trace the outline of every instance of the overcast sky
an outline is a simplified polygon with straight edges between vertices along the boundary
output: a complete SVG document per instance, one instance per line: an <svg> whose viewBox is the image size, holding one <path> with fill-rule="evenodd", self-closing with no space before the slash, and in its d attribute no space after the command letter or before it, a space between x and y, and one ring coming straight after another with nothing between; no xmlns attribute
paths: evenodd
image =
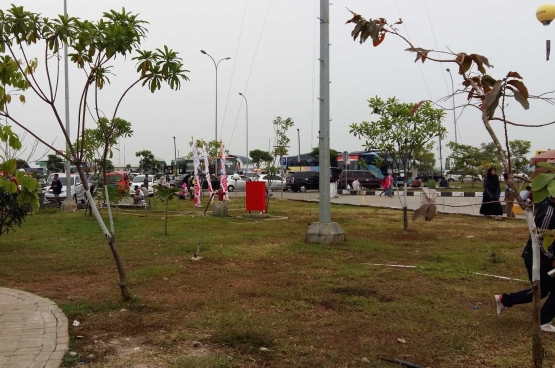
<svg viewBox="0 0 555 368"><path fill-rule="evenodd" d="M215 120L215 68L209 57L200 53L201 48L218 60L227 56L233 59L220 62L218 77L218 135L232 154L244 155L246 151L245 107L239 92L245 93L249 103L249 149L267 149L273 133L272 121L276 116L291 117L296 125L290 132L292 154L297 154L297 127L300 131L301 154L317 145L318 121L318 30L319 0L186 0L174 1L121 0L68 1L68 14L85 19L98 20L103 11L122 8L137 13L148 22L149 33L142 48L151 49L167 45L180 53L190 78L177 93L166 87L152 95L146 88L135 87L126 97L117 115L133 123L134 136L120 142L121 153L115 152L113 164L137 163L136 152L146 148L169 163L174 157L173 135L181 156L188 154L190 138L214 140ZM407 46L400 40L390 36L376 49L369 43L361 45L350 38L352 27L344 22L351 17L345 6L369 18L384 17L391 22L402 16L404 23L399 29L419 47L446 49L486 55L495 67L489 73L495 78L501 78L510 70L519 71L532 95L555 90L555 60L545 62L545 40L555 34L555 25L545 28L535 18L535 10L543 2L514 0L464 1L426 0L369 1L365 0L335 0L331 8L330 30L331 56L331 147L340 151L362 149L361 142L348 133L348 124L372 119L367 104L368 98L377 95L384 98L395 96L404 102L415 102L431 98L437 100L451 92L451 80L443 65L435 63L414 64L414 54L403 51ZM63 146L62 134L50 110L28 92L26 105L11 103L11 113L50 142L56 139L56 146ZM120 95L136 78L134 62L117 59L111 86L102 91L100 109L110 116ZM513 101L509 101L508 115L512 121L531 124L553 121L555 107L542 102L532 101L530 110L525 111ZM458 121L459 142L476 145L489 139L477 110L467 109ZM510 138L531 140L533 150L553 148L554 128L522 128L510 127ZM17 4L50 17L63 12L63 0L19 0ZM82 71L70 66L70 87L71 121L76 122L79 95L83 85ZM449 110L444 123L448 131L448 140L454 139L453 115ZM58 107L63 113L63 89L58 97ZM492 122L500 135L503 127L497 122ZM454 73L455 90L461 78ZM457 106L465 101L465 97L458 96Z"/></svg>

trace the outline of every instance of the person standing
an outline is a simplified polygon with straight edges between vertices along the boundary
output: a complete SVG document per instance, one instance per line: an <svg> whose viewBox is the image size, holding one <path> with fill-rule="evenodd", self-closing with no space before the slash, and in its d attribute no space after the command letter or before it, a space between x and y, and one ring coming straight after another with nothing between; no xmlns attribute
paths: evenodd
<svg viewBox="0 0 555 368"><path fill-rule="evenodd" d="M51 188L53 192L55 201L61 208L61 201L59 197L62 191L62 184L60 180L58 178L58 174L54 174L54 176L51 184Z"/></svg>
<svg viewBox="0 0 555 368"><path fill-rule="evenodd" d="M144 179L143 184L146 188L148 191L149 185L149 178L148 174L146 174Z"/></svg>
<svg viewBox="0 0 555 368"><path fill-rule="evenodd" d="M166 175L162 181L162 183L161 183L163 187L170 188L171 184L170 180L169 175Z"/></svg>
<svg viewBox="0 0 555 368"><path fill-rule="evenodd" d="M385 177L384 183L384 187L386 191L386 196L391 197L393 196L393 177L391 173L390 172L386 178Z"/></svg>
<svg viewBox="0 0 555 368"><path fill-rule="evenodd" d="M555 327L551 323L555 315L555 280L547 273L555 268L555 241L549 245L547 250L540 244L540 284L541 298L547 298L540 311L540 317L541 331L555 333ZM497 316L500 317L502 313L512 306L516 305L529 303L533 301L532 293L532 289L528 288L523 290L508 294L498 294L494 296L496 306ZM547 199L536 206L534 219L537 227L542 230L551 229L555 229L555 201L550 195ZM532 281L532 268L533 262L531 237L529 239L522 254L530 281Z"/></svg>
<svg viewBox="0 0 555 368"><path fill-rule="evenodd" d="M505 184L505 193L506 213L506 217L511 218L515 217L515 215L513 211L514 202L515 198L514 194L507 182L508 180L508 173L503 173L504 180Z"/></svg>
<svg viewBox="0 0 555 368"><path fill-rule="evenodd" d="M503 215L503 210L500 202L499 202L501 191L499 179L495 168L492 167L488 169L487 176L484 180L483 187L484 185L483 197L482 204L480 208L480 214L485 217L490 216L494 216L497 220L501 220L501 216Z"/></svg>

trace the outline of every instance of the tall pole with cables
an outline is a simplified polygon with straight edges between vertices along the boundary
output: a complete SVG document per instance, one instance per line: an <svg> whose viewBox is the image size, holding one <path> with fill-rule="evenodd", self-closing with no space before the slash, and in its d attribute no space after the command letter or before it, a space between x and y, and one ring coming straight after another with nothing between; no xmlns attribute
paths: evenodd
<svg viewBox="0 0 555 368"><path fill-rule="evenodd" d="M245 172L248 172L249 156L249 150L248 139L249 135L248 124L248 101L246 97L243 93L238 93L245 99L246 107L246 159Z"/></svg>
<svg viewBox="0 0 555 368"><path fill-rule="evenodd" d="M64 43L64 62L65 96L65 126L68 138L70 135L69 108L69 85L68 68L69 70L68 61L68 50L67 43ZM71 161L66 159L66 165L65 169L66 175L66 199L68 202L73 199L71 192ZM67 16L67 0L64 0L64 16ZM68 154L70 149L69 147L69 143L66 143L66 153Z"/></svg>
<svg viewBox="0 0 555 368"><path fill-rule="evenodd" d="M330 189L330 178L331 174L330 161L330 79L329 28L330 16L329 7L330 5L329 0L320 0L320 56L319 60L320 64L320 76L319 119L320 126L319 139L319 222L311 224L306 234L306 241L313 243L327 244L341 242L344 240L344 234L339 224L331 222Z"/></svg>
<svg viewBox="0 0 555 368"><path fill-rule="evenodd" d="M452 99L453 117L454 121L455 137L455 143L458 143L457 134L457 127L455 107L455 103L454 84L452 74L449 68L447 68L446 71L450 74L452 85Z"/></svg>

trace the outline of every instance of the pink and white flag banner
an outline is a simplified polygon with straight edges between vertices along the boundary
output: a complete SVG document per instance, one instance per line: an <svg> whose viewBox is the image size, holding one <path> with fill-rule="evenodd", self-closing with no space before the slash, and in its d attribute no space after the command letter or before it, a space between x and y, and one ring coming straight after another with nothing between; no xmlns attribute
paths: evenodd
<svg viewBox="0 0 555 368"><path fill-rule="evenodd" d="M209 171L209 161L207 152L205 147L203 144L203 148L202 152L204 157L204 169L205 179L207 182L209 195L212 196L213 192L212 184L211 183L211 179Z"/></svg>
<svg viewBox="0 0 555 368"><path fill-rule="evenodd" d="M220 148L220 181L221 187L224 192L224 200L229 200L227 188L228 188L228 183L227 176L225 168L225 165L226 159L223 152L223 145L221 145Z"/></svg>
<svg viewBox="0 0 555 368"><path fill-rule="evenodd" d="M200 197L201 193L201 189L198 172L199 171L200 161L196 144L197 143L193 141L192 152L193 157L194 173L194 206L196 207L200 207L201 205Z"/></svg>

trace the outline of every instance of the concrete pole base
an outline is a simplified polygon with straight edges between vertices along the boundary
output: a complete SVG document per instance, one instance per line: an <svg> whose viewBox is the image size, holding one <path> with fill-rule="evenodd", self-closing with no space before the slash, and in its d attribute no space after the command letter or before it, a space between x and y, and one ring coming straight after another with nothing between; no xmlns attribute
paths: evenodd
<svg viewBox="0 0 555 368"><path fill-rule="evenodd" d="M229 216L227 202L221 201L219 201L214 203L213 208L213 216L218 217L227 217Z"/></svg>
<svg viewBox="0 0 555 368"><path fill-rule="evenodd" d="M77 207L77 205L75 201L70 199L67 199L62 202L61 209L66 212L72 212L76 211Z"/></svg>
<svg viewBox="0 0 555 368"><path fill-rule="evenodd" d="M331 244L340 243L344 241L344 233L338 223L334 222L326 223L321 223L317 222L312 224L311 224L309 228L306 233L306 242L311 243L327 244Z"/></svg>

